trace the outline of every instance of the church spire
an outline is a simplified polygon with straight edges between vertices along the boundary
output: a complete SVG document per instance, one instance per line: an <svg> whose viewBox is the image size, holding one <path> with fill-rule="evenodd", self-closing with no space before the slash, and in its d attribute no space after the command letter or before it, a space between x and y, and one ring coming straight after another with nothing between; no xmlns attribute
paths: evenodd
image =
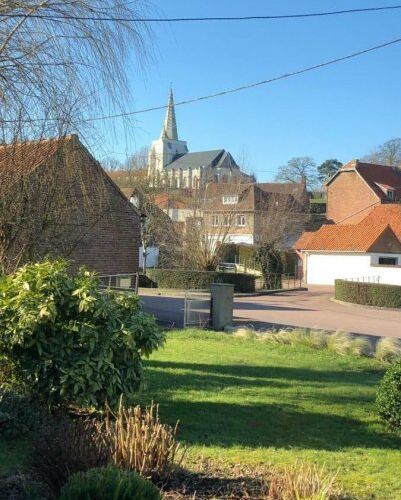
<svg viewBox="0 0 401 500"><path fill-rule="evenodd" d="M161 138L166 138L172 140L178 141L178 136L176 120L174 105L174 101L172 87L170 90L167 108Z"/></svg>

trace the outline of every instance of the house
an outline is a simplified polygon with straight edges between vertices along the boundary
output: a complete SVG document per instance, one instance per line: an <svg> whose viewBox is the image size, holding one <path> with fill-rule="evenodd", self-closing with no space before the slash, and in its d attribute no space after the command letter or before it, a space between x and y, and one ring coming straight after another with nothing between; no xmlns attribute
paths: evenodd
<svg viewBox="0 0 401 500"><path fill-rule="evenodd" d="M189 152L187 142L179 139L178 135L174 102L172 89L170 91L166 113L161 135L158 139L153 141L148 156L148 175L153 185L158 186L163 185L175 188L186 188L197 189L206 182L213 181L230 182L235 179L251 182L254 178L242 172L230 153L223 149L195 152Z"/></svg>
<svg viewBox="0 0 401 500"><path fill-rule="evenodd" d="M248 184L226 183L220 183L209 185L206 191L203 215L209 228L209 233L219 239L224 235L225 242L240 245L255 245L264 240L275 240L285 247L290 249L304 228L304 218L308 203L308 197L305 184L301 183L252 183Z"/></svg>
<svg viewBox="0 0 401 500"><path fill-rule="evenodd" d="M364 219L375 206L390 203L401 202L401 169L397 167L365 163L355 159L346 164L326 183L327 193L327 219L336 224L355 224Z"/></svg>
<svg viewBox="0 0 401 500"><path fill-rule="evenodd" d="M363 219L356 224L347 224L325 225L315 232L304 232L294 246L303 263L303 275L305 283L332 285L336 279L351 279L363 281L374 280L383 283L401 285L401 204L386 204L373 207Z"/></svg>
<svg viewBox="0 0 401 500"><path fill-rule="evenodd" d="M138 212L126 199L118 187L103 170L100 165L83 145L75 134L58 138L16 143L0 146L0 262L8 271L25 262L39 260L45 256L64 257L71 260L75 268L83 265L102 274L133 273L138 270L138 250L140 239L140 221Z"/></svg>

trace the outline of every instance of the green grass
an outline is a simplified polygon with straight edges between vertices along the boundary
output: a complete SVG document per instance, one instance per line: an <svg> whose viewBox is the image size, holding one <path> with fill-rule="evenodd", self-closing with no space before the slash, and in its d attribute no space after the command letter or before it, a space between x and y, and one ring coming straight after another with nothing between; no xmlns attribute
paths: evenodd
<svg viewBox="0 0 401 500"><path fill-rule="evenodd" d="M154 354L146 364L146 384L140 399L140 403L149 403L152 399L159 403L162 419L171 423L180 418L180 438L190 446L190 462L203 457L227 464L282 466L302 461L323 463L332 471L340 470L339 477L342 488L360 498L401 499L401 436L388 432L376 416L374 402L377 385L384 372L384 366L375 360L349 356L341 357L326 351L314 350L304 346L291 346L234 338L227 334L189 330L169 332L165 348Z"/></svg>

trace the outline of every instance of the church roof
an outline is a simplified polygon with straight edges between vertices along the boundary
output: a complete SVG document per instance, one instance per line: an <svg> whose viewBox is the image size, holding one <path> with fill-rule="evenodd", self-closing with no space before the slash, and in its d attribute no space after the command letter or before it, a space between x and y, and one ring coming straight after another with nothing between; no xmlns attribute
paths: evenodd
<svg viewBox="0 0 401 500"><path fill-rule="evenodd" d="M190 169L188 168L194 169L198 168L202 166L207 167L211 166L212 167L216 165L226 151L223 148L218 150L214 150L197 152L187 153L181 156L164 167L167 169Z"/></svg>
<svg viewBox="0 0 401 500"><path fill-rule="evenodd" d="M178 136L176 120L173 93L171 88L170 91L169 98L168 102L161 138L166 138L172 140L178 141Z"/></svg>

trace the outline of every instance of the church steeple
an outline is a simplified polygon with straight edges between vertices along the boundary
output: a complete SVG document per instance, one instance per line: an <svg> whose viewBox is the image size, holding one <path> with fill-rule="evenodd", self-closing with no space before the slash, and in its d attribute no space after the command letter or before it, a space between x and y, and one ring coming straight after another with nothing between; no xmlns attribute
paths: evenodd
<svg viewBox="0 0 401 500"><path fill-rule="evenodd" d="M178 141L178 136L174 104L173 92L170 87L170 90L167 108L161 137L163 139L167 138L168 139Z"/></svg>

